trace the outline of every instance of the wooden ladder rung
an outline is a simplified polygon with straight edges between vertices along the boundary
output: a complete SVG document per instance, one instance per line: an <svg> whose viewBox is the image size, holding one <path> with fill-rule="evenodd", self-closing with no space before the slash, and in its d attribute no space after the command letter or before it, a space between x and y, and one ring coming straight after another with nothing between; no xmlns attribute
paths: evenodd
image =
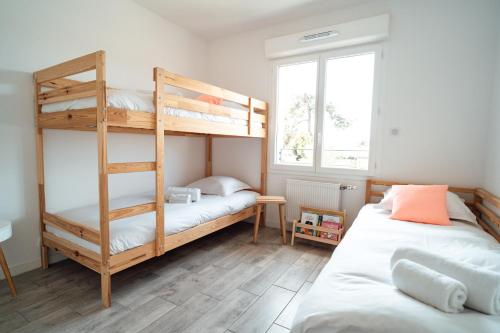
<svg viewBox="0 0 500 333"><path fill-rule="evenodd" d="M155 211L156 209L156 203L154 202L150 202L152 203L147 203L113 210L109 212L109 220L111 221L123 218L128 217L134 216L146 213Z"/></svg>
<svg viewBox="0 0 500 333"><path fill-rule="evenodd" d="M127 163L108 163L108 173L111 174L128 173L137 172L156 171L156 162L129 162Z"/></svg>

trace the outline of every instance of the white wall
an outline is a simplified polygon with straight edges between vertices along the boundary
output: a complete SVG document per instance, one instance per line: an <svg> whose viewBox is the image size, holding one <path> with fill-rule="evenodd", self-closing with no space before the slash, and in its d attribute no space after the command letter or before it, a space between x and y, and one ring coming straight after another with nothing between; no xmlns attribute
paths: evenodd
<svg viewBox="0 0 500 333"><path fill-rule="evenodd" d="M198 79L206 79L206 59L207 45L205 41L183 29L168 22L131 1L124 0L50 1L0 1L0 213L0 217L14 222L14 238L2 244L9 264L14 274L39 266L38 202L36 172L32 72L57 63L101 49L106 50L107 64L107 79L110 86L152 90L153 66L159 66ZM94 133L46 131L46 190L48 211L55 211L85 204L95 203L97 199L97 145ZM166 137L166 178L168 184L183 184L204 175L204 139ZM111 134L109 148L110 161L154 161L153 137L142 135L125 135ZM154 189L154 173L127 175L112 175L110 182L111 197Z"/></svg>
<svg viewBox="0 0 500 333"><path fill-rule="evenodd" d="M498 196L500 196L500 19L497 24L497 39L496 62L495 80L493 88L491 112L489 122L490 127L489 130L488 144L486 156L485 173L483 187Z"/></svg>
<svg viewBox="0 0 500 333"><path fill-rule="evenodd" d="M384 89L378 139L378 177L427 182L445 182L456 185L475 186L482 184L492 192L500 194L499 169L500 49L497 53L497 73L494 94L492 89L495 48L494 38L498 28L499 1L441 1L381 0L217 40L209 44L183 29L170 23L128 0L48 1L0 0L0 217L14 221L14 237L3 245L12 270L16 273L38 266L39 262L37 197L34 138L32 72L65 60L100 49L106 50L108 83L116 87L152 89L152 67L158 66L270 101L271 66L264 56L264 39L387 12L392 14L391 39L384 43ZM97 195L97 165L95 133L46 131L46 152L47 208L53 211L95 202ZM255 186L259 185L259 163L260 141L255 139L215 139L214 173L237 176ZM204 145L201 139L166 137L167 182L171 184L187 183L203 174ZM109 152L111 161L144 161L153 159L152 137L140 135L112 135ZM144 191L153 188L153 174L145 175L113 175L110 182L111 196ZM359 185L361 189L345 193L343 200L351 221L364 201L363 180L343 176L326 179ZM269 194L284 193L286 173L269 174ZM400 128L400 136L389 135L391 128ZM269 215L270 222L278 221L273 209ZM490 137L485 130L490 122ZM489 151L483 149L489 141Z"/></svg>
<svg viewBox="0 0 500 333"><path fill-rule="evenodd" d="M209 79L215 83L266 100L271 100L271 63L264 57L264 39L384 13L391 12L390 40L384 42L383 79L383 90L377 136L377 177L392 180L447 183L458 186L478 186L482 184L486 154L487 126L490 107L497 25L496 21L500 20L499 2L491 0L478 1L428 0L421 1L405 0L377 1L324 14L216 40L209 45ZM232 172L237 169L243 179L256 179L253 159L258 159L258 142L252 143L225 143L224 149L234 151L233 156L215 160L214 172L224 174L229 166ZM334 180L362 186L359 190L346 193L343 201L351 221L364 201L363 181L334 177L326 180ZM274 173L269 175L269 194L284 194L286 174ZM271 223L277 222L275 211L268 215ZM397 137L390 134L392 128L398 128L400 133ZM234 147L230 149L231 145L239 145L240 149Z"/></svg>

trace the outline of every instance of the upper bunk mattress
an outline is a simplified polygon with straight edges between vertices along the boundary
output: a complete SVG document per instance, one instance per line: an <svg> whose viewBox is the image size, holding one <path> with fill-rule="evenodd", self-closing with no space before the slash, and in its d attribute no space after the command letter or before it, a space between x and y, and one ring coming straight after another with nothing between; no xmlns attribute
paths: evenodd
<svg viewBox="0 0 500 333"><path fill-rule="evenodd" d="M388 213L367 204L360 212L354 223L309 291L298 308L291 333L373 332L500 332L500 316L487 315L467 308L461 314L448 314L414 299L399 291L392 283L390 265L390 259L397 247L412 246L433 252L500 272L500 246L494 239L475 225L453 221L453 226L440 226L407 222L390 219Z"/></svg>
<svg viewBox="0 0 500 333"><path fill-rule="evenodd" d="M251 191L240 191L228 196L202 195L200 201L189 204L171 204L165 203L164 226L166 235L175 234L223 216L236 213L255 204L258 193ZM155 241L156 217L155 211L143 214L116 220L110 222L110 253L114 254ZM68 210L55 213L59 216L99 230L99 209L97 204ZM110 200L110 210L156 201L153 194L142 194ZM47 230L57 236L99 253L101 247L54 227L47 226Z"/></svg>
<svg viewBox="0 0 500 333"><path fill-rule="evenodd" d="M155 111L153 100L153 95L151 92L130 90L107 88L107 106L115 108L154 113ZM169 107L164 108L164 114L177 117L203 120L234 125L247 126L248 120L231 118L224 116L216 115ZM96 107L96 98L92 97L53 103L43 105L41 112L46 113L64 111Z"/></svg>

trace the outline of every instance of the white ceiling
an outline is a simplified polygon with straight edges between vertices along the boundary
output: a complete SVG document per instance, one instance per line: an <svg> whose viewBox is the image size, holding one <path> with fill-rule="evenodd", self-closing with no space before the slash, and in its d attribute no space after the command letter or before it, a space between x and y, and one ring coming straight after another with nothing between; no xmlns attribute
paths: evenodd
<svg viewBox="0 0 500 333"><path fill-rule="evenodd" d="M212 39L245 31L253 30L270 25L321 13L325 11L337 9L354 5L369 1L370 0L134 0L139 4L158 14L168 20L193 32L207 39Z"/></svg>

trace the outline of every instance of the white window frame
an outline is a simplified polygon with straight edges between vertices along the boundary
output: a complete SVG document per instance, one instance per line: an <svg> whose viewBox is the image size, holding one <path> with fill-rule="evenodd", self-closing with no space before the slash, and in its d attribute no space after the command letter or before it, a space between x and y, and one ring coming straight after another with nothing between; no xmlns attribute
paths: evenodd
<svg viewBox="0 0 500 333"><path fill-rule="evenodd" d="M380 44L372 44L361 46L344 48L336 50L296 57L285 58L277 60L272 63L272 96L271 113L269 130L270 151L269 168L271 172L312 175L313 176L347 175L357 177L374 176L378 164L377 136L378 118L382 80L381 74L382 70L382 55L383 49ZM361 170L341 168L331 168L321 167L322 132L323 128L324 103L325 98L324 93L326 77L325 65L328 59L365 53L375 53L373 97L372 102L371 122L368 170ZM317 61L316 105L315 124L315 131L316 135L313 139L313 166L306 166L290 165L277 163L277 139L278 129L277 125L278 95L278 70L279 66L297 64L309 61Z"/></svg>

